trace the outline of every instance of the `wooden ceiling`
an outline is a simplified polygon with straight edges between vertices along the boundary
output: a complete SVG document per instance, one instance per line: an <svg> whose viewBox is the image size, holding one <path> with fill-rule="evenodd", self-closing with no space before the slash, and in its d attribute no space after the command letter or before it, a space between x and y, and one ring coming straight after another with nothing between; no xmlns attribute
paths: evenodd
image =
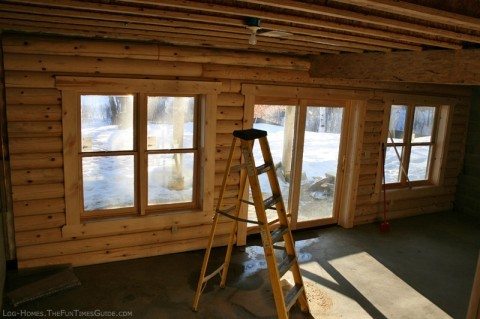
<svg viewBox="0 0 480 319"><path fill-rule="evenodd" d="M416 1L376 0L306 0L302 1L280 0L204 0L200 1L186 0L90 0L5 0L0 3L0 28L4 30L88 37L148 41L180 45L208 47L300 55L352 52L386 52L402 50L417 51L428 49L459 49L480 47L480 6L478 1L436 1L432 0ZM287 38L277 38L258 35L256 45L249 45L248 41L251 31L244 26L246 17L261 18L261 27L267 30L284 31L293 34Z"/></svg>

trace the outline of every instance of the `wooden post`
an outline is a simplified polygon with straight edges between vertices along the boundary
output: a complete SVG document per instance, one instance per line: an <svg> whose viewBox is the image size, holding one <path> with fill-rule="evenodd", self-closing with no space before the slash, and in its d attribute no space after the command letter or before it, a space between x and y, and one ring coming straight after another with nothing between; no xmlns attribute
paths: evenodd
<svg viewBox="0 0 480 319"><path fill-rule="evenodd" d="M469 306L466 319L479 319L480 317L480 306L479 308L480 300L480 255L477 263L476 272L474 279Z"/></svg>
<svg viewBox="0 0 480 319"><path fill-rule="evenodd" d="M294 128L295 122L295 107L291 106L286 106L285 111L284 139L283 147L282 164L284 177L287 182L291 181L290 180L291 168L292 161L293 141Z"/></svg>

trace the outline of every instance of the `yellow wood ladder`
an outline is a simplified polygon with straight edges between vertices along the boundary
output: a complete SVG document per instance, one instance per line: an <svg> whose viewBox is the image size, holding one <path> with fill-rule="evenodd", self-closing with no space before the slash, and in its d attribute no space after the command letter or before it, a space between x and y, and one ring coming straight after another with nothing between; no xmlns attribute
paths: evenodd
<svg viewBox="0 0 480 319"><path fill-rule="evenodd" d="M217 205L207 246L193 303L193 309L197 311L200 296L204 289L208 280L221 273L221 280L220 287L225 287L227 274L239 222L247 222L259 225L267 265L278 317L284 319L288 318L288 314L291 307L298 302L302 311L309 313L309 307L303 282L296 256L295 247L278 181L274 164L267 139L267 132L255 129L233 131L233 137ZM220 215L230 218L235 220L229 239L224 263L210 274L206 274L207 268L216 230ZM235 205L229 208L221 210L222 202L226 187L228 177L231 171L237 171L246 169L247 174L241 174L239 193ZM254 205L257 217L257 221L239 218L240 207L242 202ZM260 186L258 176L263 173L267 174L273 196L264 200ZM293 273L294 286L284 295L280 280L289 270ZM252 151L253 143L258 139L264 161L262 165L256 167ZM232 166L232 160L238 139L241 143L241 149L244 161L241 165ZM243 199L247 175L252 192L253 202L249 202ZM273 209L277 211L278 219L273 223L268 221L265 209ZM284 251L284 256L280 263L276 263L275 248ZM276 244L283 241L284 245Z"/></svg>

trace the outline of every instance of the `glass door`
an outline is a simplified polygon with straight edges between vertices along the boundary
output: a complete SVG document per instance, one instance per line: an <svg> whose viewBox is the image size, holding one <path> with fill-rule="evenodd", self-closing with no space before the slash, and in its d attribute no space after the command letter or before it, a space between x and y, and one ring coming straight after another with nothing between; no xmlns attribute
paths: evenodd
<svg viewBox="0 0 480 319"><path fill-rule="evenodd" d="M337 224L337 212L336 195L339 191L342 178L340 174L344 156L342 133L345 118L344 114L345 102L325 103L301 100L295 105L255 105L254 112L253 128L264 130L268 132L268 139L278 178L287 211L291 216L292 228L296 229L326 224ZM264 199L270 197L272 193L265 173L259 176ZM263 163L259 146L255 143L254 154L257 166ZM270 221L277 218L275 210L267 210L267 216ZM250 219L256 219L254 207L249 205L248 215Z"/></svg>
<svg viewBox="0 0 480 319"><path fill-rule="evenodd" d="M285 206L288 210L290 196L291 184L293 145L293 141L297 111L296 105L255 105L254 112L253 128L263 130L268 132L267 136L282 194ZM272 196L272 191L266 174L260 174L259 180L263 198L265 199ZM255 162L257 166L263 164L263 157L258 142L255 142L253 151ZM248 205L248 213L249 219L257 220L254 205ZM267 210L267 217L269 221L274 220L278 217L275 210ZM249 194L249 200L251 201L251 194Z"/></svg>

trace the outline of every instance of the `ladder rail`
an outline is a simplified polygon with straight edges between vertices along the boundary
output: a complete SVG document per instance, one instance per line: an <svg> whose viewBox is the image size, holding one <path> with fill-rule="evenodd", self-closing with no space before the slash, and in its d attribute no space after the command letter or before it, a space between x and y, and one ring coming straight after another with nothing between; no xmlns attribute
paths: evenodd
<svg viewBox="0 0 480 319"><path fill-rule="evenodd" d="M241 206L247 179L247 174L244 172L241 173L240 187L239 192L237 196L235 212L235 219L232 231L231 232L225 260L221 278L220 287L223 288L225 287L229 266L230 265L232 252L238 227L238 222L243 219L239 217L240 209ZM250 152L253 146L253 143L251 143ZM244 221L248 221L246 218Z"/></svg>
<svg viewBox="0 0 480 319"><path fill-rule="evenodd" d="M259 221L263 223L263 227L260 228L260 231L269 274L269 278L271 283L278 316L283 319L288 318L288 313L284 307L285 301L279 278L279 274L272 245L272 241L266 218L265 208L258 177L256 173L255 161L252 153L248 151L248 149L244 147L244 142L242 139L242 154L244 157L247 164L247 169L252 195L254 205Z"/></svg>
<svg viewBox="0 0 480 319"><path fill-rule="evenodd" d="M221 206L223 198L232 161L236 143L237 143L237 139L235 136L232 140L231 146L227 162L227 166L223 178L218 200L214 214L212 226L210 233L200 273L200 277L197 286L194 298L192 307L194 311L197 311L200 297L203 290L207 282L211 277L206 280L206 273L213 243L214 241L215 233L219 218L219 214L217 212Z"/></svg>
<svg viewBox="0 0 480 319"><path fill-rule="evenodd" d="M295 246L294 243L293 236L290 229L289 224L287 217L286 211L283 200L277 202L276 207L278 212L279 221L281 225L286 225L288 228L287 232L284 234L284 238L287 237L285 241L285 247L287 255L292 256L290 255L296 256ZM268 141L266 137L259 139L261 150L263 156L265 161L273 161ZM280 193L281 191L277 176L274 170L266 171L271 186L272 192ZM294 279L295 285L300 285L304 287L303 279L300 272L298 261L294 263L293 268L291 268ZM299 296L298 300L301 310L305 312L309 311L308 301L307 300L305 290Z"/></svg>
<svg viewBox="0 0 480 319"><path fill-rule="evenodd" d="M309 308L304 285L297 259L294 242L289 223L289 215L286 211L268 142L266 131L251 129L242 131L235 131L230 150L214 215L213 222L203 261L199 280L194 298L193 309L197 310L201 294L205 288L207 281L221 273L220 287L225 287L230 262L238 228L238 222L255 222L260 230L269 276L278 317L282 319L288 319L289 311L293 304L298 303L302 311L309 312ZM217 226L221 214L234 220L229 237L225 259L222 265L206 276L206 273ZM239 190L234 206L224 210L220 210L225 192L228 177L232 171L236 171L241 170ZM253 204L257 217L257 222L239 217L242 203ZM272 196L264 200L258 175L266 173L272 190ZM294 286L284 295L280 279L289 270L293 273ZM259 141L264 163L256 168L252 150L255 139ZM244 162L239 165L232 166L233 156L237 142L239 138ZM265 209L275 209L279 218L269 223ZM247 177L251 188L253 202L244 200L244 194L247 183ZM276 259L274 249L282 249L286 255L279 264ZM274 245L283 239L284 246ZM276 230L272 231L273 226Z"/></svg>

